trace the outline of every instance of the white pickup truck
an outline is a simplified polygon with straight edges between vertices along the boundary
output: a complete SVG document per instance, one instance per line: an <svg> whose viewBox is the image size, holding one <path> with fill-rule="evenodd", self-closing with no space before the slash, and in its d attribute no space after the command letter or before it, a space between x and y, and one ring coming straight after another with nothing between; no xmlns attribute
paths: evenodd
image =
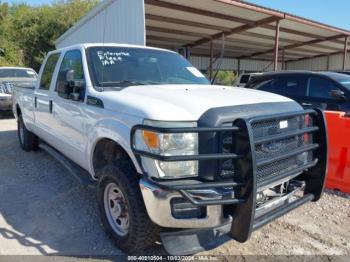
<svg viewBox="0 0 350 262"><path fill-rule="evenodd" d="M160 239L169 254L185 255L212 248L230 237L240 242L246 242L253 231L307 202L319 200L323 190L327 163L327 136L322 112L315 110L305 110L292 100L281 96L260 91L211 85L205 77L184 58L172 51L138 46L107 44L81 44L54 51L48 54L40 71L39 80L34 88L15 87L13 109L18 121L18 133L21 146L25 151L36 150L39 143L45 143L87 171L97 185L97 195L103 224L119 248L129 253L139 252Z"/></svg>

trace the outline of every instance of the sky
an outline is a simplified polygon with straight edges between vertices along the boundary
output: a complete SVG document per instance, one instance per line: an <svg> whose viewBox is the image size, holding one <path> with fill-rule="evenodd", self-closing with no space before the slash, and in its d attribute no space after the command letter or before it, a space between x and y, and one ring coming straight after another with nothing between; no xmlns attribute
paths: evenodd
<svg viewBox="0 0 350 262"><path fill-rule="evenodd" d="M290 13L320 22L328 24L334 26L350 30L350 21L349 17L350 11L350 0L247 0L249 2ZM52 0L0 0L2 2L18 3L25 2L34 5L38 5L52 2Z"/></svg>

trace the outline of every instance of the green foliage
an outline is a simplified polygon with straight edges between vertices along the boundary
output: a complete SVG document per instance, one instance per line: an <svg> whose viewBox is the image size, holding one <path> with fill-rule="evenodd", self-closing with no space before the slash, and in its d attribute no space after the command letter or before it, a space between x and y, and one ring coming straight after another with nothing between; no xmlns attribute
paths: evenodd
<svg viewBox="0 0 350 262"><path fill-rule="evenodd" d="M98 3L98 0L62 0L53 2L49 5L33 6L26 4L20 4L10 5L5 2L0 2L0 48L4 50L4 56L0 57L0 65L24 65L38 70L47 52L51 50L55 49L55 40L66 31L80 18Z"/></svg>
<svg viewBox="0 0 350 262"><path fill-rule="evenodd" d="M230 71L219 71L217 74L216 80L215 83L218 84L229 86L233 86L234 83L236 79L236 76L234 72ZM216 73L217 72L214 72L214 76Z"/></svg>

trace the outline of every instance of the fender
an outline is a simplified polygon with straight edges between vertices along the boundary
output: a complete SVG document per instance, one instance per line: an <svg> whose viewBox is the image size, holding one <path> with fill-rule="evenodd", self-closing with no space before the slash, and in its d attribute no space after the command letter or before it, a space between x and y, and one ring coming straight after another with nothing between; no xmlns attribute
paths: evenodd
<svg viewBox="0 0 350 262"><path fill-rule="evenodd" d="M103 139L109 139L115 142L120 145L123 149L129 156L133 163L137 172L142 174L142 171L131 149L130 144L130 139L131 129L134 124L131 125L127 123L121 121L114 118L106 118L99 121L93 126L89 129L94 132L88 132L87 147L87 151L86 153L87 157L87 161L89 164L89 172L95 179L95 175L93 165L93 154L96 146L99 141Z"/></svg>

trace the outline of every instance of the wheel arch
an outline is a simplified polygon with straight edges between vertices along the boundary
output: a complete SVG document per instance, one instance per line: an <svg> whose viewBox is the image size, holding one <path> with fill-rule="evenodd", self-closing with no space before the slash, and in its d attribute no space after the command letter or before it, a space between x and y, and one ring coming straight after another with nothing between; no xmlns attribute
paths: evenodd
<svg viewBox="0 0 350 262"><path fill-rule="evenodd" d="M98 173L101 168L112 161L116 161L121 158L125 159L126 158L132 165L137 173L142 173L142 171L138 164L138 163L135 157L132 153L130 148L128 148L124 145L115 139L105 136L106 137L101 137L97 139L94 143L92 147L90 159L92 173L94 178L98 180Z"/></svg>

